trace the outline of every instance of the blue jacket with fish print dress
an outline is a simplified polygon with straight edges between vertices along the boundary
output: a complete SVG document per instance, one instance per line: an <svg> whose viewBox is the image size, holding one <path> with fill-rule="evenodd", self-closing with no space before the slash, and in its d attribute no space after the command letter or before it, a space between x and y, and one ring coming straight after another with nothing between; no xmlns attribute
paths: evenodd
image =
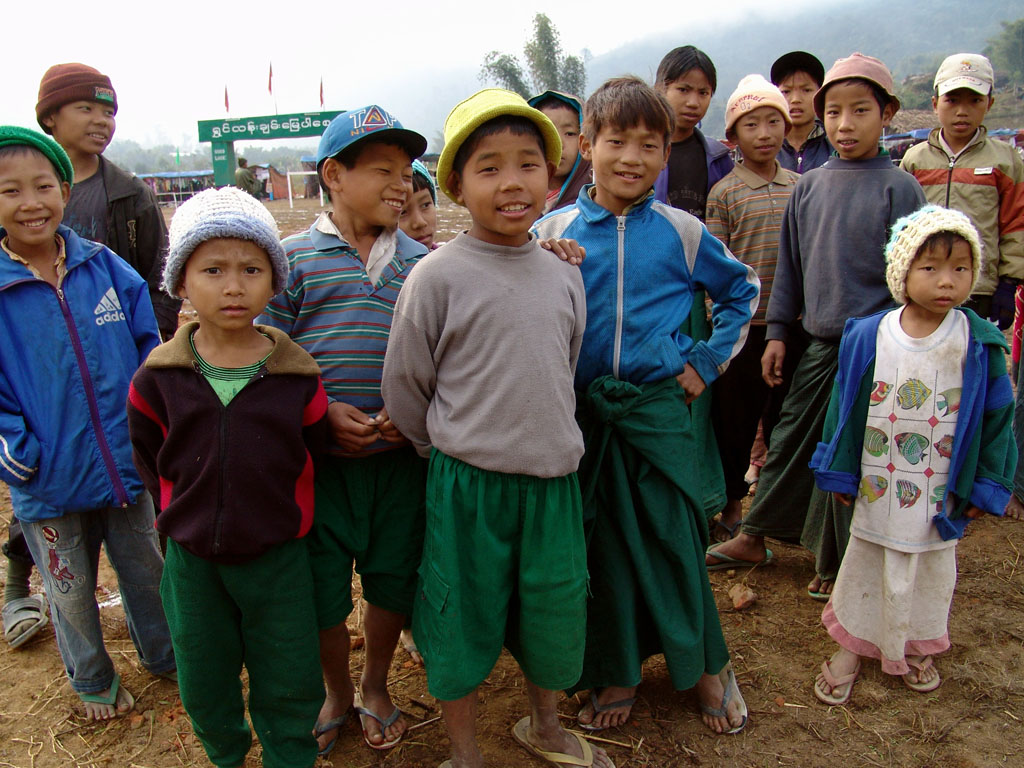
<svg viewBox="0 0 1024 768"><path fill-rule="evenodd" d="M971 504L990 514L1002 515L1010 497L1017 460L1017 451L1011 428L1014 402L1004 356L1008 344L995 326L968 309L957 309L968 317L970 334L964 365L962 392L942 510L932 518L942 538L946 540L962 537L968 522L965 512ZM866 317L847 320L840 345L838 371L823 430L823 442L819 443L811 461L818 487L825 491L857 496L866 420L873 383L877 331L881 320L891 309Z"/></svg>

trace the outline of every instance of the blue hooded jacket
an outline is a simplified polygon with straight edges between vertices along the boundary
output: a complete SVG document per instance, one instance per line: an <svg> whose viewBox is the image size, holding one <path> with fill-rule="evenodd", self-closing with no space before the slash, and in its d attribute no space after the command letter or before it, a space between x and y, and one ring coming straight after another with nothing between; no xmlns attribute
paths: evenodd
<svg viewBox="0 0 1024 768"><path fill-rule="evenodd" d="M0 252L0 423L0 479L10 486L14 513L19 520L35 522L75 512L134 503L144 489L133 463L128 431L126 403L131 377L160 339L147 284L123 259L101 244L83 239L62 224L56 232L64 239L67 273L59 289L35 277L28 268ZM0 239L7 235L0 227Z"/></svg>

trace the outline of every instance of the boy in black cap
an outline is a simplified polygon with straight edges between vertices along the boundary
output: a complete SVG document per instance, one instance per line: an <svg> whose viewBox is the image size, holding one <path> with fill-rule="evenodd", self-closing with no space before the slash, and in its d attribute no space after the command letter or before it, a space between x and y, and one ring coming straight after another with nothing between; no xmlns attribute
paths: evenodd
<svg viewBox="0 0 1024 768"><path fill-rule="evenodd" d="M792 51L778 58L771 67L770 75L772 83L778 87L788 102L791 125L777 158L783 168L800 173L823 165L833 152L822 123L815 116L812 99L824 80L824 67L816 57L804 51Z"/></svg>

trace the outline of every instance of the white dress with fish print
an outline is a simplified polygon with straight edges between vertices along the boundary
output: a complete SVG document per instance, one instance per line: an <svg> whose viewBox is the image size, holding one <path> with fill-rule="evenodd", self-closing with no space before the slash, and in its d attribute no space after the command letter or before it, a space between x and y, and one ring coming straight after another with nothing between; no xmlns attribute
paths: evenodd
<svg viewBox="0 0 1024 768"><path fill-rule="evenodd" d="M965 314L951 310L935 332L922 339L910 338L899 325L900 309L883 317L877 333L874 379L861 462L861 480L853 514L850 541L822 620L836 643L862 656L879 658L884 672L904 675L909 669L904 656L936 654L949 648L947 621L956 579L955 540L943 542L931 520L943 503L962 385L962 371L970 335Z"/></svg>

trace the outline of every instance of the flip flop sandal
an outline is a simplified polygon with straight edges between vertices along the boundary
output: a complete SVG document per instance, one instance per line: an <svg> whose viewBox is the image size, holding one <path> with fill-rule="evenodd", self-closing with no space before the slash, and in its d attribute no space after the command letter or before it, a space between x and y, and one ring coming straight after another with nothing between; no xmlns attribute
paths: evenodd
<svg viewBox="0 0 1024 768"><path fill-rule="evenodd" d="M325 747L317 752L317 757L326 757L333 749L340 735L341 730L348 721L354 710L352 706L341 716L337 717L325 722L317 722L314 729L314 737L318 738L323 735L335 729L338 729L338 735L331 739Z"/></svg>
<svg viewBox="0 0 1024 768"><path fill-rule="evenodd" d="M717 550L715 544L706 550L706 553L720 562L705 566L707 571L711 571L749 567L765 566L773 561L773 554L771 550L766 548L766 554L764 558L757 562L734 558Z"/></svg>
<svg viewBox="0 0 1024 768"><path fill-rule="evenodd" d="M603 705L599 704L596 695L592 689L589 694L590 699L590 703L594 710L595 716L599 713L627 707L631 709L635 702L635 697L629 697ZM605 730L611 726L595 726L591 723L584 723L579 720L579 712L577 718L577 725L582 729L589 732L596 732Z"/></svg>
<svg viewBox="0 0 1024 768"><path fill-rule="evenodd" d="M131 693L125 689L121 689L121 676L115 673L107 695L80 693L77 694L80 700L85 703L97 703L115 707L115 713L114 717L121 717L131 712L135 705L135 700ZM122 693L129 706L124 710L120 711L117 706L118 696L119 692Z"/></svg>
<svg viewBox="0 0 1024 768"><path fill-rule="evenodd" d="M2 621L4 629L4 636L11 648L18 648L33 637L48 624L45 599L40 595L34 595L27 597L10 600L2 608ZM34 622L18 634L14 634L14 630L18 625L30 621Z"/></svg>
<svg viewBox="0 0 1024 768"><path fill-rule="evenodd" d="M712 537L719 543L723 543L734 538L737 534L738 529L742 523L742 518L736 521L731 527L720 520L716 520L712 535ZM720 530L726 533L726 538L720 539L715 533Z"/></svg>
<svg viewBox="0 0 1024 768"><path fill-rule="evenodd" d="M376 720L379 724L382 737L385 730L394 723L403 715L399 708L395 707L394 711L385 719L382 718L374 712L357 704L352 708L359 716L362 727L363 737L365 742L370 748L381 751L391 749L398 745L404 736L404 733L391 741L383 741L380 743L374 743L370 740L362 718L367 717Z"/></svg>
<svg viewBox="0 0 1024 768"><path fill-rule="evenodd" d="M719 735L733 735L742 731L748 722L748 711L738 686L733 669L730 665L727 670L727 674L721 706L717 708L701 704L700 708L702 712L711 716L728 719L728 705L734 697L738 698L741 708L742 722L730 730L723 732Z"/></svg>
<svg viewBox="0 0 1024 768"><path fill-rule="evenodd" d="M514 737L525 749L538 758L558 766L581 766L586 767L593 766L594 760L593 752L589 744L580 734L569 731L568 733L577 739L581 747L583 757L577 757L565 753L551 752L541 749L528 740L528 731L531 717L527 716L518 721L512 731Z"/></svg>
<svg viewBox="0 0 1024 768"><path fill-rule="evenodd" d="M826 693L821 685L821 681L816 680L814 686L814 694L821 702L833 706L839 706L847 703L852 695L852 689L861 669L860 660L852 673L838 678L833 676L827 661L822 663L821 676L832 690Z"/></svg>
<svg viewBox="0 0 1024 768"><path fill-rule="evenodd" d="M920 682L916 680L908 679L909 672L901 676L904 683L909 689L919 693L927 693L935 690L941 685L942 681L941 677L937 674L935 678L927 682ZM908 665L917 671L918 675L933 666L933 659L930 655L925 657L920 661L906 659Z"/></svg>

